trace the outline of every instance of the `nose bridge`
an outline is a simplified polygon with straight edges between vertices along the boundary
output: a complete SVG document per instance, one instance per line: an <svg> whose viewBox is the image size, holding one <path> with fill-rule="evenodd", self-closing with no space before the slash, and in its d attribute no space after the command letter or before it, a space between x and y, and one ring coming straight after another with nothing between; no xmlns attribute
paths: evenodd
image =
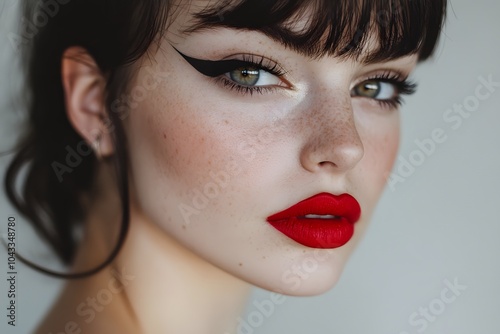
<svg viewBox="0 0 500 334"><path fill-rule="evenodd" d="M301 162L304 167L311 171L315 171L326 168L333 169L337 171L346 171L353 168L361 159L364 154L364 150L362 142L358 132L352 108L351 99L349 92L333 91L324 89L321 94L316 94L311 100L305 114L308 119L305 143L302 149L301 156Z"/></svg>

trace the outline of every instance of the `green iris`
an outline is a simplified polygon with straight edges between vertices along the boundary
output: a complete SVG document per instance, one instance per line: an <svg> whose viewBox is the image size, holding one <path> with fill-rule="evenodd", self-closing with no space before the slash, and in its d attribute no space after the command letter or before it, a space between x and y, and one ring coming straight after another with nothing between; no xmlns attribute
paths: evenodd
<svg viewBox="0 0 500 334"><path fill-rule="evenodd" d="M253 86L259 81L260 75L260 71L258 68L252 67L242 67L234 70L229 73L231 79L237 83L238 84L245 86Z"/></svg>
<svg viewBox="0 0 500 334"><path fill-rule="evenodd" d="M368 81L360 85L356 88L356 91L357 95L370 98L376 98L379 94L381 90L381 87L380 82L374 81Z"/></svg>

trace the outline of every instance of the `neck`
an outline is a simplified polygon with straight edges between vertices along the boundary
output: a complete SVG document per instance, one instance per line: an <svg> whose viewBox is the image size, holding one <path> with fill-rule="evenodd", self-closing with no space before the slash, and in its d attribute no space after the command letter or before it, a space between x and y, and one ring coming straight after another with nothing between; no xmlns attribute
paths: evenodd
<svg viewBox="0 0 500 334"><path fill-rule="evenodd" d="M211 333L218 334L235 332L238 316L242 311L249 293L249 286L245 283L205 261L165 235L165 233L156 226L138 216L133 214L129 239L115 265L116 270L123 270L129 275L133 276L126 293L131 305L130 314L137 318L137 322L143 333Z"/></svg>

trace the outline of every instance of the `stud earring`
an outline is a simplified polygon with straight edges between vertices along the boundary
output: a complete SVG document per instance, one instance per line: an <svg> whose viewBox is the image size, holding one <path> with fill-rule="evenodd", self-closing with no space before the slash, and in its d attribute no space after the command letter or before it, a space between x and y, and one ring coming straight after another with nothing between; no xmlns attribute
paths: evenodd
<svg viewBox="0 0 500 334"><path fill-rule="evenodd" d="M100 131L95 138L94 142L93 140L93 145L92 145L95 152L96 156L98 160L101 160L102 157L100 147L102 137L102 133Z"/></svg>

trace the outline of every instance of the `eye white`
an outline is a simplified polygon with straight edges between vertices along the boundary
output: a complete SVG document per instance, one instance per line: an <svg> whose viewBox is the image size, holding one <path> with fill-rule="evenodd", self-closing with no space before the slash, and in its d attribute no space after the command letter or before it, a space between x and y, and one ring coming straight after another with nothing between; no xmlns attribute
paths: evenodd
<svg viewBox="0 0 500 334"><path fill-rule="evenodd" d="M388 100L393 98L397 95L397 91L396 87L392 84L387 82L378 82L379 86L379 91L376 97L376 99L384 100Z"/></svg>
<svg viewBox="0 0 500 334"><path fill-rule="evenodd" d="M256 86L266 86L279 85L279 84L281 80L276 76L266 71L261 69L259 79L255 85Z"/></svg>

